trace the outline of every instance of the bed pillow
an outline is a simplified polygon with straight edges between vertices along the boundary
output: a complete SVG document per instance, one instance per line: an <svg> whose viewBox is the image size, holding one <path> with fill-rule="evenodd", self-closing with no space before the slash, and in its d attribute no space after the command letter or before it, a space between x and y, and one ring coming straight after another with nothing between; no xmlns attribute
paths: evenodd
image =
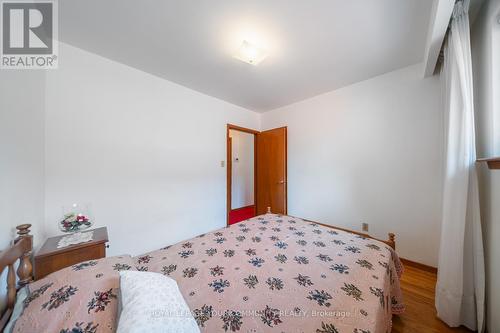
<svg viewBox="0 0 500 333"><path fill-rule="evenodd" d="M18 290L16 297L16 302L12 313L9 321L5 327L3 333L11 333L17 320L21 315L23 311L23 304L28 295L28 287L26 286Z"/></svg>
<svg viewBox="0 0 500 333"><path fill-rule="evenodd" d="M14 323L12 332L18 333L49 332L59 332L63 333L80 332L112 333L116 331L118 307L119 281L119 270L135 270L135 261L129 256L118 256L83 262L60 270L32 283L27 286L27 297L19 297L16 301L16 305L21 307L22 313Z"/></svg>
<svg viewBox="0 0 500 333"><path fill-rule="evenodd" d="M121 304L122 310L119 319L117 333L134 333L159 332L166 333L170 332L187 333L196 333L200 332L196 322L193 317L179 289L175 280L158 273L135 271L122 271L120 274L120 288Z"/></svg>

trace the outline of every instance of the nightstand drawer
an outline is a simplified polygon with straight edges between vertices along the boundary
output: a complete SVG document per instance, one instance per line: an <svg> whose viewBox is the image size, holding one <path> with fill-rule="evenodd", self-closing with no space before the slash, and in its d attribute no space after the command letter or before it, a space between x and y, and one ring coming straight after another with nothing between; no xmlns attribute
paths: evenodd
<svg viewBox="0 0 500 333"><path fill-rule="evenodd" d="M35 264L34 271L35 280L40 279L51 273L66 267L71 266L84 261L100 259L106 257L106 250L108 239L107 230L105 227L93 230L93 239L87 242L68 246L63 248L57 248L57 245L60 239L65 236L60 236L49 238L35 256L34 261Z"/></svg>
<svg viewBox="0 0 500 333"><path fill-rule="evenodd" d="M35 258L35 279L37 280L51 273L66 267L85 261L104 258L106 254L105 245L104 243L81 248L67 251L67 252L52 255L40 258Z"/></svg>

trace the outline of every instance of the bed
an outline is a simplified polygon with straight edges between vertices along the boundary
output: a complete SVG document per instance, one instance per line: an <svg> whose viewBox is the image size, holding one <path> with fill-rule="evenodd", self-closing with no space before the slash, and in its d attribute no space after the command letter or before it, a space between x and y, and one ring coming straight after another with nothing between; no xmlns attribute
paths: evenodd
<svg viewBox="0 0 500 333"><path fill-rule="evenodd" d="M9 306L5 317L10 317L17 304L19 317L10 320L10 331L15 332L81 332L90 333L113 332L117 326L119 295L119 271L126 270L157 272L175 279L183 296L202 332L271 332L364 333L390 332L392 327L392 315L402 313L404 309L399 281L403 268L395 251L394 235L383 241L295 217L267 214L136 257L125 255L81 263L54 273L41 280L27 284L30 267L26 262L21 271L22 303L9 283ZM31 248L27 251L17 251L10 259L17 256L24 262ZM17 245L30 236L25 235L18 239ZM4 269L6 260L2 259L0 269ZM165 315L157 311L151 317Z"/></svg>

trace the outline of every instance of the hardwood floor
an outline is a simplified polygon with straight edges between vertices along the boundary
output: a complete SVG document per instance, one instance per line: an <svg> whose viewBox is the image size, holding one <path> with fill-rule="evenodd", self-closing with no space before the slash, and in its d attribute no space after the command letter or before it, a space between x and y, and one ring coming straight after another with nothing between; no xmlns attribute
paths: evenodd
<svg viewBox="0 0 500 333"><path fill-rule="evenodd" d="M393 333L414 333L434 332L438 333L451 332L473 332L464 327L456 328L452 329L439 319L437 318L434 303L434 297L437 275L433 273L409 266L405 266L405 270L401 279L401 286L404 296L404 301L406 305L406 312L402 315L393 317Z"/></svg>

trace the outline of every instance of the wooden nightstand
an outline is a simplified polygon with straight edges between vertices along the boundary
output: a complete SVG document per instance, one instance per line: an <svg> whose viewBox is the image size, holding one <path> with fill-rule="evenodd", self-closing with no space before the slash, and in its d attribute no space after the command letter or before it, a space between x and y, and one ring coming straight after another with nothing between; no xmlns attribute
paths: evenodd
<svg viewBox="0 0 500 333"><path fill-rule="evenodd" d="M61 269L78 263L84 261L104 258L106 255L106 250L108 239L107 228L105 227L93 229L93 240L87 242L69 246L58 249L57 245L59 241L65 235L48 238L35 256L35 280L38 280L51 273Z"/></svg>

